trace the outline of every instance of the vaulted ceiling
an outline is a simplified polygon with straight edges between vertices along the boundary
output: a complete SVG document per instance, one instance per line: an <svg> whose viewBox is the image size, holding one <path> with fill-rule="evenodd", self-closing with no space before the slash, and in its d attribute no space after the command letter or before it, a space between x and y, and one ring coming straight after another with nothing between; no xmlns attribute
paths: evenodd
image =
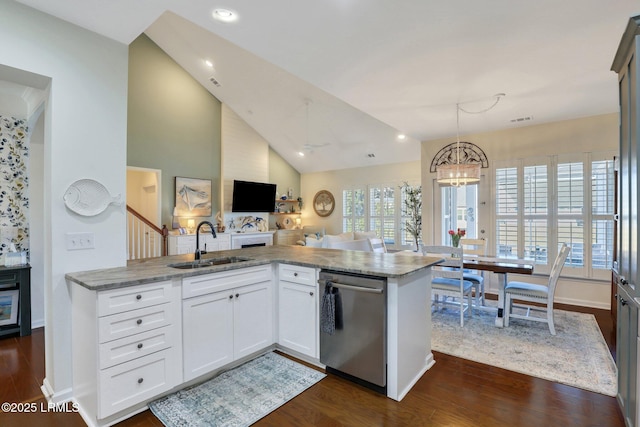
<svg viewBox="0 0 640 427"><path fill-rule="evenodd" d="M616 75L609 69L628 18L640 13L638 0L578 0L525 2L509 0L453 0L449 1L411 0L392 2L380 0L267 1L237 0L19 0L25 4L128 45L143 31L215 96L230 107L269 142L274 149L302 173L420 159L419 141L456 137L456 103L469 112L481 112L494 103L496 93L506 94L494 108L481 114L460 113L460 134L474 133L618 112ZM213 9L229 9L238 17L231 23L212 18ZM401 133L407 136L403 141L396 136Z"/></svg>

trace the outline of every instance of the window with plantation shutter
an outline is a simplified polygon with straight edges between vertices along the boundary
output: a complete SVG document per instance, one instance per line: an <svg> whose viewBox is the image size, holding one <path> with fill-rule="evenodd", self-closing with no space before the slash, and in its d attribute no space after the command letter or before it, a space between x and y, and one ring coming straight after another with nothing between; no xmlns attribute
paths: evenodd
<svg viewBox="0 0 640 427"><path fill-rule="evenodd" d="M518 238L518 172L517 168L505 168L496 170L496 253L498 257L509 258L517 258Z"/></svg>
<svg viewBox="0 0 640 427"><path fill-rule="evenodd" d="M343 190L343 232L354 231L365 231L365 191L362 189L349 189L347 190Z"/></svg>
<svg viewBox="0 0 640 427"><path fill-rule="evenodd" d="M548 236L549 232L548 225L548 205L549 191L548 182L547 165L524 166L523 189L523 193L524 197L523 202L523 227L524 259L533 261L537 264L547 265L548 261Z"/></svg>
<svg viewBox="0 0 640 427"><path fill-rule="evenodd" d="M522 159L501 165L495 169L496 252L499 257L528 259L534 262L539 273L548 272L562 242L572 247L562 274L588 278L608 279L612 261L614 225L613 221L614 203L614 153L581 153L572 155L552 156L546 159Z"/></svg>
<svg viewBox="0 0 640 427"><path fill-rule="evenodd" d="M614 182L614 160L599 160L592 162L591 179L591 201L592 209L591 232L592 252L591 265L593 269L602 269L607 270L612 268L612 255L614 228L613 215L615 211Z"/></svg>
<svg viewBox="0 0 640 427"><path fill-rule="evenodd" d="M559 163L557 167L557 234L559 244L565 243L572 248L564 266L577 267L584 267L585 250L584 245L585 240L584 231L585 218L584 199L584 183L583 163L579 162L571 163Z"/></svg>
<svg viewBox="0 0 640 427"><path fill-rule="evenodd" d="M387 245L391 245L395 244L396 218L395 188L392 186L369 186L369 231L374 231L379 236L381 236Z"/></svg>
<svg viewBox="0 0 640 427"><path fill-rule="evenodd" d="M413 236L406 232L405 222L409 219L404 215L402 207L406 196L401 184L386 183L384 184L371 184L357 188L343 189L342 194L343 205L342 220L342 232L351 232L373 231L384 240L387 246L396 249L408 249L415 246ZM419 186L419 183L412 183L408 185Z"/></svg>

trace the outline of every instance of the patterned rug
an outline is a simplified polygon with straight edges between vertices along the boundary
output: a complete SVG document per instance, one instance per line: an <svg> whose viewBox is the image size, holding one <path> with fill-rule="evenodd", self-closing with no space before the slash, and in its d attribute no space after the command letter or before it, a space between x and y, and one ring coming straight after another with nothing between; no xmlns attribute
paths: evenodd
<svg viewBox="0 0 640 427"><path fill-rule="evenodd" d="M617 372L615 364L593 315L559 310L554 311L556 337L550 334L546 323L515 319L511 319L509 327L501 328L495 327L495 312L475 310L471 318L465 316L465 324L462 329L459 325L459 311L454 307L445 307L432 312L432 350L567 385L615 397L617 388Z"/></svg>
<svg viewBox="0 0 640 427"><path fill-rule="evenodd" d="M216 426L233 427L250 425L279 407L326 376L325 374L300 364L274 353L268 353L224 373L204 383L177 392L148 404L151 410L165 426Z"/></svg>

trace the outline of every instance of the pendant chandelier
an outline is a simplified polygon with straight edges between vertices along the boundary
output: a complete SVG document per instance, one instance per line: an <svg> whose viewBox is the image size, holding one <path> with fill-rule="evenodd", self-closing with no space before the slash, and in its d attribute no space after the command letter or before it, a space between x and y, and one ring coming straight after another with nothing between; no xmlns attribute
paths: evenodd
<svg viewBox="0 0 640 427"><path fill-rule="evenodd" d="M460 145L460 141L459 130L460 132L459 118L461 110L467 113L474 114L483 113L493 108L499 101L501 97L506 96L502 93L493 96L496 98L493 104L489 107L481 111L473 112L468 111L461 108L459 103L456 104L456 138L455 157L455 162L443 164L439 165L436 170L437 173L436 180L441 186L452 186L456 187L478 183L481 177L481 163L463 163L460 159L466 159L467 155L462 155L462 149Z"/></svg>

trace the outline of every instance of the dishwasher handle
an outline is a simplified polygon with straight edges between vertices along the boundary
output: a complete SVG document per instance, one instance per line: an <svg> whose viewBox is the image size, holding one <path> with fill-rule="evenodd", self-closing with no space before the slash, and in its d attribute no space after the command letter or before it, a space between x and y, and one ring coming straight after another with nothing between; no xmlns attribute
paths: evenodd
<svg viewBox="0 0 640 427"><path fill-rule="evenodd" d="M383 294L383 289L380 289L349 285L329 280L320 279L318 282L321 285L329 285L336 288L361 292L379 294Z"/></svg>

